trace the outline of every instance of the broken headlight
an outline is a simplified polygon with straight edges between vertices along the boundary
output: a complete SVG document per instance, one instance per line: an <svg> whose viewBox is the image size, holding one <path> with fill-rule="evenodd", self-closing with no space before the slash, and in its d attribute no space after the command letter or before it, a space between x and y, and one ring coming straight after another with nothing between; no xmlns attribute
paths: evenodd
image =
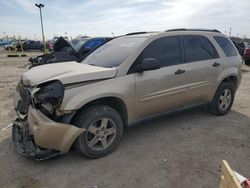
<svg viewBox="0 0 250 188"><path fill-rule="evenodd" d="M61 105L63 99L64 93L64 87L62 83L60 81L56 80L57 81L52 81L41 84L38 87L38 91L35 92L33 96L34 96L34 101L36 105L41 106L48 110L50 112L52 112Z"/></svg>

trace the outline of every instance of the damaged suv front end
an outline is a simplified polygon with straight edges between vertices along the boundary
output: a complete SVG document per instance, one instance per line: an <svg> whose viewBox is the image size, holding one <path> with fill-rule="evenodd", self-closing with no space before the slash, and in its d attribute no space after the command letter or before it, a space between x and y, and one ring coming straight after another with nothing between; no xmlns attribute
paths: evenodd
<svg viewBox="0 0 250 188"><path fill-rule="evenodd" d="M12 136L15 147L18 152L26 156L33 158L37 160L41 160L57 156L68 151L75 140L84 130L68 123L75 112L69 112L66 114L62 115L58 113L58 109L62 102L64 93L64 85L58 80L49 81L35 86L25 85L22 79L16 89L16 91L14 103L18 118L14 121L12 132Z"/></svg>

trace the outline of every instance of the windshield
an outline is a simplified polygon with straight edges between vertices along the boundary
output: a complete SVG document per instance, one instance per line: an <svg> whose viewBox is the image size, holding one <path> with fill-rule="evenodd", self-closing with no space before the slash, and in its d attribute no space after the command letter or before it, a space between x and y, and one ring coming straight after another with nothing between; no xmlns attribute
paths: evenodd
<svg viewBox="0 0 250 188"><path fill-rule="evenodd" d="M131 53L132 52L142 43L148 38L145 37L119 37L108 42L98 48L94 51L81 62L84 63L89 64L97 66L110 68L114 67L118 67Z"/></svg>
<svg viewBox="0 0 250 188"><path fill-rule="evenodd" d="M87 40L90 40L86 38L87 39L83 39L72 41L72 45L76 52L77 51L78 51Z"/></svg>

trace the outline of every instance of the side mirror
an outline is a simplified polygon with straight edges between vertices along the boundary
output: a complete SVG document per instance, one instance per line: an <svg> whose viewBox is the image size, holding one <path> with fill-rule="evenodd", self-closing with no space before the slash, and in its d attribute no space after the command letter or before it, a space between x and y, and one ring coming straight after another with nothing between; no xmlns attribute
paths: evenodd
<svg viewBox="0 0 250 188"><path fill-rule="evenodd" d="M135 69L137 71L135 72L140 72L159 69L161 68L160 62L157 59L153 58L145 58L142 62L137 65Z"/></svg>

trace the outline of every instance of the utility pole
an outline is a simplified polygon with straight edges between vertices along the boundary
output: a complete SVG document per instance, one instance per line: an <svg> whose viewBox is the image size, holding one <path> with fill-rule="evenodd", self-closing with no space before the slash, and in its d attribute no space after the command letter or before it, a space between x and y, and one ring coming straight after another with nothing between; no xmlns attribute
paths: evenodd
<svg viewBox="0 0 250 188"><path fill-rule="evenodd" d="M230 37L231 37L232 27L230 27L229 36Z"/></svg>
<svg viewBox="0 0 250 188"><path fill-rule="evenodd" d="M42 36L44 48L44 53L46 53L46 45L44 33L43 26L42 11L41 10L44 6L44 4L40 4L42 3L38 4L35 4L35 6L39 8L40 14L41 26L42 32Z"/></svg>

